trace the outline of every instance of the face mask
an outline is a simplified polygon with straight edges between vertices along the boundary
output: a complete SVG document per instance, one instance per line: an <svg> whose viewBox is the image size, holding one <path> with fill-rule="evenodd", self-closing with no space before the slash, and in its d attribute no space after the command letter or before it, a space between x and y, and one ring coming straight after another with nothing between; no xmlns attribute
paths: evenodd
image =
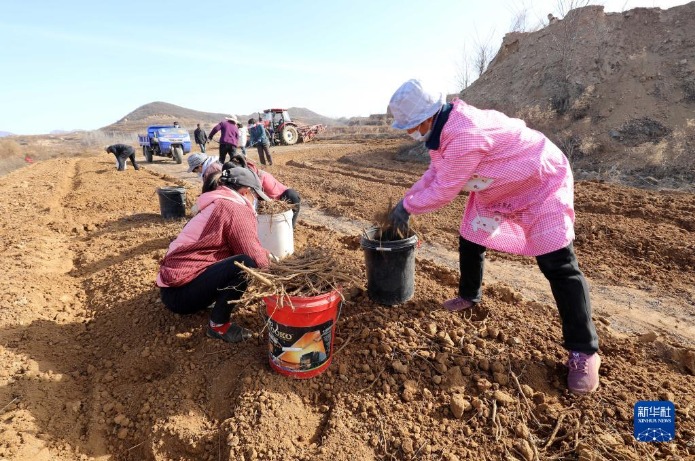
<svg viewBox="0 0 695 461"><path fill-rule="evenodd" d="M415 141L420 142L426 142L431 134L432 130L432 129L428 130L424 135L420 133L420 131L416 129L417 130L409 134Z"/></svg>
<svg viewBox="0 0 695 461"><path fill-rule="evenodd" d="M258 204L258 197L255 193L251 192L249 192L249 193L246 197L247 201L251 204L255 212L256 210L257 212ZM250 195L253 198L249 198Z"/></svg>

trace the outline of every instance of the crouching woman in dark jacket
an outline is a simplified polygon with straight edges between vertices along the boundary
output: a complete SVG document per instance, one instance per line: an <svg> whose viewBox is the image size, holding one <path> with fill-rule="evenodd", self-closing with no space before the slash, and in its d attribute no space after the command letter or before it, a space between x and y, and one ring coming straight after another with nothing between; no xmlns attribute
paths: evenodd
<svg viewBox="0 0 695 461"><path fill-rule="evenodd" d="M199 211L186 225L170 246L162 261L156 282L161 291L161 299L167 308L178 314L190 314L204 309L214 302L207 328L207 336L233 343L248 339L253 335L250 331L230 321L235 305L228 302L240 299L247 287L247 281L242 270L233 263L237 261L249 267L268 267L271 255L260 244L257 232L255 204L258 199L270 200L265 194L257 177L247 169L231 168L216 174L211 180L217 183L209 192L201 194L196 203Z"/></svg>

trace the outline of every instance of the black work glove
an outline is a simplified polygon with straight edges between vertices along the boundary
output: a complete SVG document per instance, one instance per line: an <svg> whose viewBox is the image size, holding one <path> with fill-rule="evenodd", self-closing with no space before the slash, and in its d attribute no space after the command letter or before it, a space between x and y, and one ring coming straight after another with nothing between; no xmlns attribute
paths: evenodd
<svg viewBox="0 0 695 461"><path fill-rule="evenodd" d="M401 199L394 208L391 212L389 216L389 220L394 228L402 231L406 231L409 226L409 222L410 214L405 208L403 204L403 199Z"/></svg>

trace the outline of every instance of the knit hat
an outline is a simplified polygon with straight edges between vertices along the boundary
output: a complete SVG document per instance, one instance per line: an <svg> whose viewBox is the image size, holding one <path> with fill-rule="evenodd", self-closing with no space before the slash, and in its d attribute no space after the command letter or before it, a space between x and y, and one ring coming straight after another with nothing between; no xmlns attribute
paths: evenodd
<svg viewBox="0 0 695 461"><path fill-rule="evenodd" d="M393 128L404 130L410 129L415 127L430 117L437 113L445 102L445 97L443 93L439 92L431 92L424 89L421 82L415 79L411 79L400 86L393 95L389 103L389 108L394 117Z"/></svg>
<svg viewBox="0 0 695 461"><path fill-rule="evenodd" d="M200 153L194 153L188 157L187 161L189 166L188 171L190 173L197 167L202 165L208 159L207 155Z"/></svg>

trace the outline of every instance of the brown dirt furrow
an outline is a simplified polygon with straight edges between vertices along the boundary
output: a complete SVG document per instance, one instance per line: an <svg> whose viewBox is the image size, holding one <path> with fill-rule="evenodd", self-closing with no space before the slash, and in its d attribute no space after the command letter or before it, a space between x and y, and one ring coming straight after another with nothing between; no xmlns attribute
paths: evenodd
<svg viewBox="0 0 695 461"><path fill-rule="evenodd" d="M457 281L455 235L465 198L420 220L427 240L418 250L415 297L402 305L384 308L371 301L362 284L345 289L348 300L337 327L333 363L326 372L308 381L291 380L270 370L259 306L243 307L234 319L260 334L254 340L233 347L204 337L205 312L183 318L164 309L153 281L161 258L186 221L165 221L160 218L156 188L168 184L185 184L189 205L198 194L200 183L181 166L159 160L140 171L115 172L111 159L103 156L69 161L51 160L8 174L0 185L1 262L6 274L0 281L0 399L4 424L0 436L0 458L16 460L266 460L509 459L535 447L539 459L685 459L692 457L695 353L685 340L694 318L649 301L672 299L679 307L688 302L687 236L673 218L615 215L615 222L592 215L602 225L578 246L583 267L592 275L592 294L615 304L595 306L603 359L601 389L588 398L568 394L559 321L544 281L529 263L491 255L483 303L472 312L454 315L441 309L441 301L454 294ZM275 163L269 171L300 192L307 206L294 235L296 249L317 246L329 249L338 264L366 275L358 234L391 197L398 197L410 184L393 185L337 174L330 163L347 157L370 161L356 171L373 180L377 168L407 170L409 165L393 162L397 143L375 142L356 145L335 143L274 149ZM637 400L672 400L678 408L678 433L671 444L640 444L632 436L632 409ZM635 242L653 242L658 257L646 251L634 274L616 269L635 257L626 250ZM321 155L320 172L293 167L286 162L308 162ZM587 236L586 221L590 211L578 212L578 231ZM579 203L594 186L583 182L576 197ZM630 189L601 189L602 194L630 193ZM671 274L671 299L661 296ZM615 269L609 274L598 266L598 260ZM650 263L663 278L645 272ZM635 305L632 323L626 301ZM649 234L636 222L651 223ZM659 324L660 315L674 324Z"/></svg>

